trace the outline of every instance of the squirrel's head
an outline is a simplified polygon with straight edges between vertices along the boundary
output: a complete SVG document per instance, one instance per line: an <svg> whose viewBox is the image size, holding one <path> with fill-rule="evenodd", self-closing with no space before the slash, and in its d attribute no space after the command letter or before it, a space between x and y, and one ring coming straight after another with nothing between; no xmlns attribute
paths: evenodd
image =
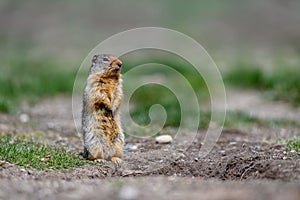
<svg viewBox="0 0 300 200"><path fill-rule="evenodd" d="M92 60L92 65L90 69L90 73L99 73L103 75L104 76L118 76L122 66L122 62L121 61L118 57L112 55L106 54L99 54L94 56Z"/></svg>

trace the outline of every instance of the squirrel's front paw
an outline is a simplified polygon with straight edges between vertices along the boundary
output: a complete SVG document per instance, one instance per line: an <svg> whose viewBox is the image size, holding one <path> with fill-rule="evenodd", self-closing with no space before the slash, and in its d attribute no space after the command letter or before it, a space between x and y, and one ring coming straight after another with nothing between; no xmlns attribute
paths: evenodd
<svg viewBox="0 0 300 200"><path fill-rule="evenodd" d="M106 108L110 108L111 106L111 100L110 102L109 98L105 98L103 101L103 105L104 104Z"/></svg>
<svg viewBox="0 0 300 200"><path fill-rule="evenodd" d="M104 93L99 93L99 97L103 103L104 104L107 106L110 106L111 102L107 95L102 94Z"/></svg>

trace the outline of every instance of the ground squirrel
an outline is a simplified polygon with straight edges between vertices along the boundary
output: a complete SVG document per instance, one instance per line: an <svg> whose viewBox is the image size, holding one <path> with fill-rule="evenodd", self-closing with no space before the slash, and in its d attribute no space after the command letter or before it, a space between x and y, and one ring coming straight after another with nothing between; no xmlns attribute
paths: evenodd
<svg viewBox="0 0 300 200"><path fill-rule="evenodd" d="M124 135L121 127L119 113L119 109L122 99L123 94L122 91L122 80L120 72L122 62L115 56L103 54L93 56L92 64L86 83L83 98L82 123L82 129L84 145L84 157L93 160L103 162L110 160L118 165L122 162L121 158L124 141Z"/></svg>

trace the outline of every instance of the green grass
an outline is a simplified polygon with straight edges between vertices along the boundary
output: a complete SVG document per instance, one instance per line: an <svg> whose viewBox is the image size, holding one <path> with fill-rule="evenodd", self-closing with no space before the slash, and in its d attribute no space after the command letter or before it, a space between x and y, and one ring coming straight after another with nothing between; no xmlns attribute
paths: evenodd
<svg viewBox="0 0 300 200"><path fill-rule="evenodd" d="M226 117L224 123L224 127L232 128L249 127L254 125L266 127L276 126L285 127L300 127L300 122L283 119L264 119L251 115L248 113L240 111L230 111L226 113ZM165 108L167 109L168 117L165 126L173 126L178 127L180 123L181 118L180 113L178 114L179 107L176 107L172 104ZM137 123L142 124L146 124L150 122L150 118L148 116L148 110L145 111L143 107L136 107L132 113L131 112L132 117ZM205 112L201 111L200 116L200 120L198 125L200 129L206 129L208 126L211 119L211 112ZM177 114L173 115L172 116L172 112Z"/></svg>
<svg viewBox="0 0 300 200"><path fill-rule="evenodd" d="M6 62L1 66L0 81L0 111L9 112L13 112L17 110L21 101L35 102L42 97L46 97L60 93L71 93L76 72L76 69L64 64L60 64L49 59L29 59L25 57L22 59L11 59L14 61ZM225 75L225 83L230 86L246 88L252 88L266 91L273 99L284 100L292 103L295 105L300 105L300 68L275 70L271 73L267 73L258 66L240 63ZM148 124L150 120L148 113L150 107L155 104L161 104L167 112L168 117L165 126L170 126L179 127L181 119L180 106L177 98L170 90L165 87L157 85L149 85L137 89L131 98L133 105L131 111L131 115L136 122L140 124ZM200 103L208 100L209 95L205 83L200 74L188 63L184 60L175 56L162 51L154 52L146 49L146 56L129 54L121 58L124 64L122 71L123 74L134 67L144 63L155 62L167 65L178 71L190 84L195 92ZM254 117L246 113L240 112L227 113L225 125L229 127L258 123L266 124L270 123ZM147 68L147 75L154 75L159 74L181 87L177 81L176 77L163 70L157 71L157 69L151 71L151 68ZM199 123L199 128L207 128L210 118L210 112L201 112L201 119ZM280 120L274 123L285 125L286 121ZM123 82L134 83L134 79L128 79ZM142 78L138 76L134 78Z"/></svg>
<svg viewBox="0 0 300 200"><path fill-rule="evenodd" d="M136 121L140 124L147 124L151 121L148 115L150 107L154 104L158 104L162 105L167 112L168 117L165 125L168 126L179 126L181 118L180 110L180 106L178 101L174 95L174 94L169 91L168 89L153 85L153 86L142 87L138 89L132 97L132 101L133 101L135 105L131 111L131 115L135 121Z"/></svg>
<svg viewBox="0 0 300 200"><path fill-rule="evenodd" d="M226 116L224 124L225 127L235 127L251 125L256 124L263 123L262 120L245 112L237 111L234 112L232 111L226 113Z"/></svg>
<svg viewBox="0 0 300 200"><path fill-rule="evenodd" d="M51 146L36 142L17 139L10 135L2 135L0 138L0 160L4 160L9 162L14 163L20 166L28 167L32 167L39 170L52 169L66 169L70 168L84 165L85 161L79 156L72 153L67 152L63 147L55 146Z"/></svg>
<svg viewBox="0 0 300 200"><path fill-rule="evenodd" d="M127 54L121 58L124 64L124 68L122 69L122 73L127 74L125 73L137 66L149 63L158 63L169 67L178 72L175 72L164 67L148 64L142 72L136 74L124 81L124 85L131 84L126 82L130 81L134 83L136 79L151 78L156 76L160 77L171 85L184 93L185 87L182 82L184 78L192 88L196 95L198 101L206 101L209 97L208 89L201 75L192 65L185 60L177 56L164 51L146 49L142 51L134 52ZM155 104L161 104L167 113L167 118L165 126L170 126L179 127L181 120L181 106L189 107L189 96L185 96L185 102L179 102L175 93L163 85L155 84L141 86L136 90L130 100L133 106L130 111L133 119L139 124L147 125L150 121L149 115L148 117L150 107ZM204 122L205 115L199 124L203 128L207 127L207 122ZM179 78L178 74L182 75ZM181 103L185 105L180 105Z"/></svg>
<svg viewBox="0 0 300 200"><path fill-rule="evenodd" d="M40 98L59 93L71 93L75 76L76 70L72 69L68 65L59 64L49 59L26 59L28 58L20 59L15 58L8 62L3 64L0 68L1 71L0 76L0 111L7 112L12 112L16 111L21 101L25 101L34 102Z"/></svg>
<svg viewBox="0 0 300 200"><path fill-rule="evenodd" d="M127 72L136 66L142 65L148 63L158 63L169 67L175 70L185 78L189 83L192 87L196 93L199 93L199 98L205 98L209 97L208 89L204 80L197 70L188 62L184 59L175 55L166 52L161 50L155 50L145 49L147 50L142 50L138 52L134 52L121 57L122 62L123 60L124 66L122 70L122 74ZM170 76L169 71L162 69L158 71L156 67L155 70L151 70L148 65L145 69L145 74L148 73L148 75L155 74L160 74L164 75L168 77ZM175 82L176 84L176 80L172 80Z"/></svg>
<svg viewBox="0 0 300 200"><path fill-rule="evenodd" d="M225 127L240 127L251 126L255 125L267 127L275 126L284 127L291 127L289 126L295 127L299 127L300 129L300 123L296 121L289 120L283 119L264 119L251 115L248 113L240 111L230 111L226 113L226 116L224 124Z"/></svg>
<svg viewBox="0 0 300 200"><path fill-rule="evenodd" d="M278 67L271 72L264 71L261 66L246 64L237 64L234 68L227 73L224 78L225 84L236 87L249 88L257 89L267 91L266 94L275 100L282 100L290 103L297 106L300 105L300 66L292 68L285 67L284 65Z"/></svg>
<svg viewBox="0 0 300 200"><path fill-rule="evenodd" d="M291 103L294 105L300 105L300 68L282 68L268 73L259 66L248 64L239 63L225 75L224 79L226 85L235 87L250 88L266 91L266 95L275 100L283 100ZM149 109L152 105L157 103L162 105L166 109L168 116L165 126L179 126L181 118L180 105L174 94L164 87L152 85L143 87L137 90L131 99L134 105L131 110L131 115L136 122L140 124L148 124L150 121L148 114ZM134 66L149 62L155 62L164 64L173 68L183 75L189 82L198 96L198 101L201 102L208 100L209 95L204 81L190 65L185 60L176 58L169 55L161 56L151 52L153 57L147 57L144 59L138 59L133 55L128 55L124 59L123 57L124 63L130 63L123 72L130 70ZM298 123L285 120L273 120L261 119L244 112L228 112L225 121L225 126L232 127L257 124L267 126L274 124L283 126L296 125ZM199 128L207 128L210 118L210 112L201 112L201 119L199 123ZM170 79L172 79L172 75L168 74L166 76ZM160 73L164 74L163 69ZM158 52L164 55L164 52ZM153 74L158 73L155 70ZM132 61L137 61L133 63Z"/></svg>
<svg viewBox="0 0 300 200"><path fill-rule="evenodd" d="M287 141L286 150L291 151L293 150L297 152L298 153L300 153L300 135L296 136L295 137L288 140Z"/></svg>
<svg viewBox="0 0 300 200"><path fill-rule="evenodd" d="M274 100L283 100L289 102L294 105L300 105L300 67L288 68L282 66L271 72L264 71L261 66L242 63L237 63L237 65L225 74L224 79L226 86L232 86L236 87L257 89L263 91L266 96ZM150 121L148 114L149 109L152 105L157 103L162 105L166 109L168 116L165 126L179 126L181 118L180 105L174 94L163 87L152 85L154 86L146 86L136 91L131 99L133 104L131 111L131 115L136 122L140 124L148 124ZM208 100L209 94L204 81L188 62L173 55L169 55L162 51L156 52L146 50L147 56L143 56L143 52L139 54L130 54L122 58L127 65L123 70L124 73L129 70L134 66L145 63L151 62L164 64L171 67L176 70L187 79L197 94L199 103ZM225 126L231 127L234 126L241 126L251 124L259 124L267 126L271 124L275 124L284 126L296 123L285 120L270 120L260 119L243 112L229 112L226 117ZM201 119L199 123L199 128L207 128L210 118L210 112L201 112ZM172 79L172 75L165 74L168 79ZM164 74L162 69L159 73L157 70L152 74L158 73ZM138 59L139 56L145 59ZM174 78L173 82L177 82Z"/></svg>

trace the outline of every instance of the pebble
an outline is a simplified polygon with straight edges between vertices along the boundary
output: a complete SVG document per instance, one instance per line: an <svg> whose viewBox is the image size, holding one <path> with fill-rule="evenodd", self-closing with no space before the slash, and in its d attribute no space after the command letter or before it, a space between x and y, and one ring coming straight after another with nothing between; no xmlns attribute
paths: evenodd
<svg viewBox="0 0 300 200"><path fill-rule="evenodd" d="M2 166L6 164L6 162L1 160L0 161L0 166Z"/></svg>
<svg viewBox="0 0 300 200"><path fill-rule="evenodd" d="M27 172L27 170L22 168L19 170L22 172Z"/></svg>
<svg viewBox="0 0 300 200"><path fill-rule="evenodd" d="M261 151L262 149L262 147L260 146L255 146L254 149L256 151Z"/></svg>
<svg viewBox="0 0 300 200"><path fill-rule="evenodd" d="M160 144L166 144L171 143L173 139L172 138L170 135L160 135L162 136L157 136L155 139L156 142Z"/></svg>
<svg viewBox="0 0 300 200"><path fill-rule="evenodd" d="M222 150L218 152L223 156L227 155L226 154L226 151L225 150Z"/></svg>
<svg viewBox="0 0 300 200"><path fill-rule="evenodd" d="M21 168L20 171L28 174L29 175L33 174L34 173L30 170L26 170L28 169Z"/></svg>
<svg viewBox="0 0 300 200"><path fill-rule="evenodd" d="M21 117L19 117L21 122L23 123L27 123L29 120L29 116L26 114L24 113L19 116Z"/></svg>
<svg viewBox="0 0 300 200"><path fill-rule="evenodd" d="M138 199L139 193L136 187L132 186L125 186L121 187L121 188L119 192L119 198L123 200L131 200Z"/></svg>
<svg viewBox="0 0 300 200"><path fill-rule="evenodd" d="M138 149L138 146L133 144L127 143L126 145L125 143L124 150L125 151L133 151Z"/></svg>
<svg viewBox="0 0 300 200"><path fill-rule="evenodd" d="M286 160L288 158L285 156L281 159Z"/></svg>

